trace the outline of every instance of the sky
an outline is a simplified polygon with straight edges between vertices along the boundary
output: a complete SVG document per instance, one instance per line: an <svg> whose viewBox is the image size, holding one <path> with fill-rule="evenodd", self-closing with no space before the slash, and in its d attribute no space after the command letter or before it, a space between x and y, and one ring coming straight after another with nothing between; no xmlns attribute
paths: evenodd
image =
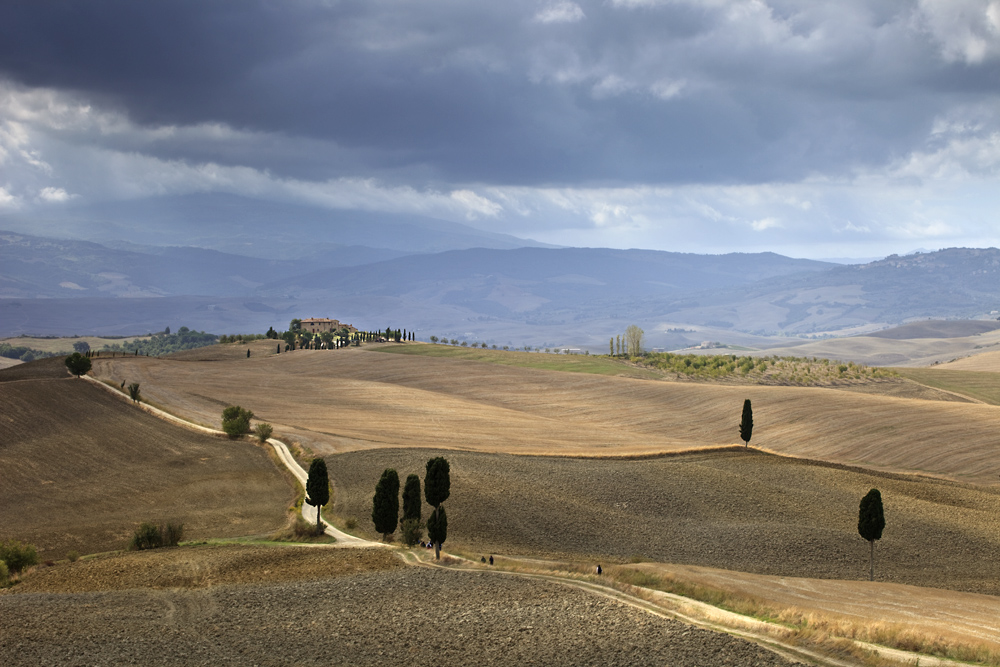
<svg viewBox="0 0 1000 667"><path fill-rule="evenodd" d="M714 253L772 251L799 257L875 257L921 249L1000 246L1000 0L839 0L835 2L739 0L580 0L483 2L472 0L145 0L0 3L0 212L45 218L77 205L212 191L316 206L431 216L554 244Z"/></svg>

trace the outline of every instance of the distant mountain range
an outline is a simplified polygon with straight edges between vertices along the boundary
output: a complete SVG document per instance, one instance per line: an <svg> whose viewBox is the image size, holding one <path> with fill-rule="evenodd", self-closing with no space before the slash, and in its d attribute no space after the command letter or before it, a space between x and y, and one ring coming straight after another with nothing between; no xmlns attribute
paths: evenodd
<svg viewBox="0 0 1000 667"><path fill-rule="evenodd" d="M148 230L118 238L115 247L88 240L60 240L14 232L0 232L0 334L144 333L182 325L219 334L284 329L292 317L329 316L366 328L406 327L425 340L431 335L497 344L586 347L602 352L609 337L634 322L646 330L648 347L676 348L708 340L759 345L758 337L838 334L882 328L920 319L996 319L1000 304L1000 252L996 249L951 249L850 265L787 258L773 253L702 255L642 250L526 247L517 238L486 234L452 223L388 221L364 223L361 227L405 226L399 237L385 238L367 232L339 230L332 239L385 245L326 245L317 220L275 226L265 214L241 227L235 217L196 238L217 248L149 245L158 238ZM291 257L260 258L220 250L231 232L233 244L269 223ZM413 247L460 246L439 252L402 251L406 234L416 240ZM163 217L163 238L182 236L179 227ZM479 241L501 247L462 246ZM234 202L212 198L216 206Z"/></svg>

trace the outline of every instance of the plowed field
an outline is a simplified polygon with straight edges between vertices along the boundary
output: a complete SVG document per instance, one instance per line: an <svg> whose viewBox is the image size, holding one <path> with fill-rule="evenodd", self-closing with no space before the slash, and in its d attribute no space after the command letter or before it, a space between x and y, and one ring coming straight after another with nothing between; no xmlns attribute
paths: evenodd
<svg viewBox="0 0 1000 667"><path fill-rule="evenodd" d="M440 454L448 458L451 469L451 496L447 502L449 539L445 546L477 554L510 554L579 560L627 562L634 557L659 562L701 565L769 575L839 579L868 579L869 545L857 533L859 499L873 486L882 492L887 526L876 548L877 580L1000 595L1000 493L978 487L855 470L744 451L697 453L630 461L512 456L465 452L376 450L341 454L326 458L336 489L335 512L355 519L376 540L370 517L375 485L384 469L395 468L403 481L410 472L423 476L427 459Z"/></svg>

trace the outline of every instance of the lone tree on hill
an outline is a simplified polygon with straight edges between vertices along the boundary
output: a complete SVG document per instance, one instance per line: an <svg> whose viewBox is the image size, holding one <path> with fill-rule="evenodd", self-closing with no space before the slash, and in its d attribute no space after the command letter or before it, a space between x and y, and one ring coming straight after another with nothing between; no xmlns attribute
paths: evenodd
<svg viewBox="0 0 1000 667"><path fill-rule="evenodd" d="M78 377L82 376L91 370L92 364L91 360L77 351L65 358L65 363L70 372Z"/></svg>
<svg viewBox="0 0 1000 667"><path fill-rule="evenodd" d="M139 383L130 383L127 388L129 396L134 403L141 402L140 387Z"/></svg>
<svg viewBox="0 0 1000 667"><path fill-rule="evenodd" d="M372 518L376 531L383 535L383 540L388 541L390 536L396 529L398 523L399 501L399 480L397 472L392 468L384 470L376 486L373 502Z"/></svg>
<svg viewBox="0 0 1000 667"><path fill-rule="evenodd" d="M229 406L222 411L222 428L229 438L235 439L245 434L250 432L250 421L254 416L252 411L246 410L238 406Z"/></svg>
<svg viewBox="0 0 1000 667"><path fill-rule="evenodd" d="M870 581L874 581L874 551L875 541L881 538L885 523L883 508L880 492L873 487L861 500L859 508L858 531L861 536L870 543Z"/></svg>
<svg viewBox="0 0 1000 667"><path fill-rule="evenodd" d="M448 461L442 457L429 459L426 465L426 471L424 485L424 496L429 505L434 506L435 510L428 519L427 523L429 539L435 544L435 556L439 559L441 546L447 535L447 521L442 504L450 496L450 467Z"/></svg>
<svg viewBox="0 0 1000 667"><path fill-rule="evenodd" d="M752 436L753 424L753 417L751 403L750 399L745 399L743 406L742 417L741 421L739 425L740 437L745 443L745 447L748 447L748 444Z"/></svg>
<svg viewBox="0 0 1000 667"><path fill-rule="evenodd" d="M325 460L321 458L314 458L311 463L306 484L306 503L316 507L317 514L316 522L317 534L322 534L323 526L321 519L321 507L328 503L330 498L328 473Z"/></svg>

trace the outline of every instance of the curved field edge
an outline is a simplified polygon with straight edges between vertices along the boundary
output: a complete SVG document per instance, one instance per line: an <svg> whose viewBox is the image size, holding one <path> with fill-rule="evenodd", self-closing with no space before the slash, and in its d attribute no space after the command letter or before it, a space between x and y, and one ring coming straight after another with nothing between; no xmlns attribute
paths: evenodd
<svg viewBox="0 0 1000 667"><path fill-rule="evenodd" d="M115 384L140 382L144 395L157 404L198 423L217 425L223 407L241 404L288 438L322 454L375 448L414 447L575 456L615 456L658 453L737 443L739 412L745 398L753 399L755 425L752 445L785 454L886 470L926 474L994 485L1000 478L1000 461L993 454L997 407L989 405L902 398L826 388L720 385L671 382L532 369L444 358L352 350L306 351L245 357L202 363L138 357L96 361L94 374Z"/></svg>

